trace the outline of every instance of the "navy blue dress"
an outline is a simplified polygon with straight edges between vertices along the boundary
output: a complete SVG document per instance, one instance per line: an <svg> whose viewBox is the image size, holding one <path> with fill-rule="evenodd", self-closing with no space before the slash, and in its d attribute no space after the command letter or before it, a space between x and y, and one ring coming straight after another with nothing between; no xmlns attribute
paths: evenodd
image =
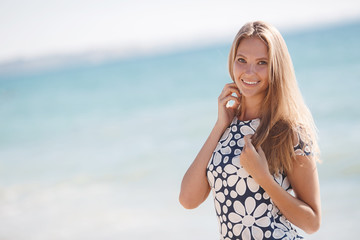
<svg viewBox="0 0 360 240"><path fill-rule="evenodd" d="M251 239L304 239L297 232L288 220L284 217L268 195L254 180L240 164L240 155L244 145L244 136L250 134L254 134L260 122L260 118L247 121L240 121L236 116L230 126L226 129L216 147L209 162L207 169L207 175L208 181L212 190L216 212L218 219L221 238L226 240L235 239L240 239L244 240ZM273 176L278 184L288 192L292 191L288 178L283 174L279 174ZM298 145L294 147L295 154L300 155L306 155L310 154L308 148L302 149L300 140Z"/></svg>

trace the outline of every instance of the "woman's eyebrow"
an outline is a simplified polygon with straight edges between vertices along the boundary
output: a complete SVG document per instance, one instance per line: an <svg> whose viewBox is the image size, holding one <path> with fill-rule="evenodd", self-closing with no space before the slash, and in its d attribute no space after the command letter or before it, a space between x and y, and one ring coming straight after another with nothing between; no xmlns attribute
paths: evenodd
<svg viewBox="0 0 360 240"><path fill-rule="evenodd" d="M236 56L238 57L239 56L244 57L246 56L240 53L237 53Z"/></svg>
<svg viewBox="0 0 360 240"><path fill-rule="evenodd" d="M256 58L256 60L268 60L268 57L266 56L263 56ZM241 57L248 58L243 54L240 53L236 54L236 57Z"/></svg>

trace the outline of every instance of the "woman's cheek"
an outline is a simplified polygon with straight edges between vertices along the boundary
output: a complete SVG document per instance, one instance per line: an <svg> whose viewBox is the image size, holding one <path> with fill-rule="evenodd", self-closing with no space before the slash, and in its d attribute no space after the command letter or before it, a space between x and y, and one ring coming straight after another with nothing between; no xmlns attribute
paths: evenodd
<svg viewBox="0 0 360 240"><path fill-rule="evenodd" d="M236 62L235 61L233 68L233 72L235 79L239 77L241 74L243 70L241 66L241 65Z"/></svg>

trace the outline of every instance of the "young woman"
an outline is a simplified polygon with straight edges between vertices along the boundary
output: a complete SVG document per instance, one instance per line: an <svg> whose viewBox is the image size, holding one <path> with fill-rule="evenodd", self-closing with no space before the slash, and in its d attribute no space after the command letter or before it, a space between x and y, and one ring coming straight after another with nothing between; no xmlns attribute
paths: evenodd
<svg viewBox="0 0 360 240"><path fill-rule="evenodd" d="M226 84L218 99L218 118L210 135L183 178L179 199L181 204L188 209L195 208L205 200L212 191L222 239L302 239L292 225L296 225L309 234L319 230L321 214L319 184L316 164L318 151L315 128L312 116L303 100L297 84L290 56L281 34L272 26L266 23L257 21L245 24L236 35L229 54L229 72L233 82Z"/></svg>

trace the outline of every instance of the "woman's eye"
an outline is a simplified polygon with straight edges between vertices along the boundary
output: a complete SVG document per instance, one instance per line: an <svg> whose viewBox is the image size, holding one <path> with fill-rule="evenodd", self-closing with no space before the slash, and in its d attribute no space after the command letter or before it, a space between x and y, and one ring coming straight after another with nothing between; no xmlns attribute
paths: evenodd
<svg viewBox="0 0 360 240"><path fill-rule="evenodd" d="M259 65L267 65L267 62L265 61L261 61L260 60Z"/></svg>
<svg viewBox="0 0 360 240"><path fill-rule="evenodd" d="M238 58L237 61L242 63L246 63L245 59L241 58Z"/></svg>

